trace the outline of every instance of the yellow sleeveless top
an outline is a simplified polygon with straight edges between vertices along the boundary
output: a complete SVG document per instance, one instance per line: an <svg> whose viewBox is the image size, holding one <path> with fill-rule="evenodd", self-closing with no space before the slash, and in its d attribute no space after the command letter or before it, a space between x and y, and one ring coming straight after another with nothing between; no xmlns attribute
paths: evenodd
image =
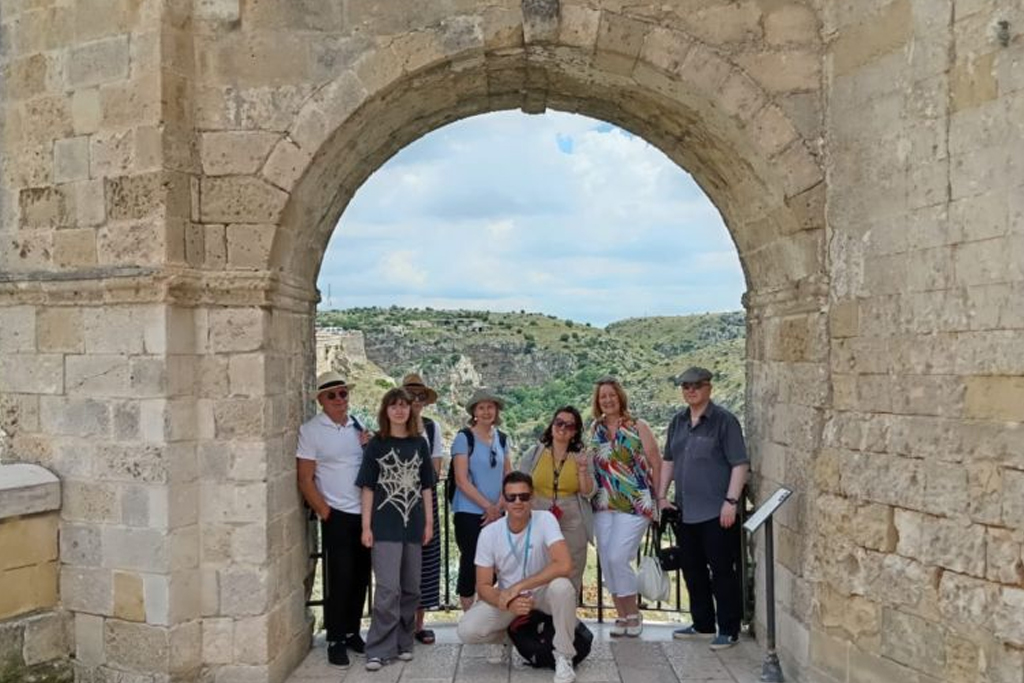
<svg viewBox="0 0 1024 683"><path fill-rule="evenodd" d="M548 498L554 498L555 470L553 456L550 448L545 448L543 452L538 458L532 474L535 493L540 496ZM578 494L580 490L576 464L574 459L570 454L560 467L558 478L558 499Z"/></svg>

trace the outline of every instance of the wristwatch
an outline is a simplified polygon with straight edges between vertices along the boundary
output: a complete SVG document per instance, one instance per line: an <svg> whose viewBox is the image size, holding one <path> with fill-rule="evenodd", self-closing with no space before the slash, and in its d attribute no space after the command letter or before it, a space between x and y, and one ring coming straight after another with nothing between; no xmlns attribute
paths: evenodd
<svg viewBox="0 0 1024 683"><path fill-rule="evenodd" d="M738 499L734 498L726 497L724 501L734 506L738 505Z"/></svg>

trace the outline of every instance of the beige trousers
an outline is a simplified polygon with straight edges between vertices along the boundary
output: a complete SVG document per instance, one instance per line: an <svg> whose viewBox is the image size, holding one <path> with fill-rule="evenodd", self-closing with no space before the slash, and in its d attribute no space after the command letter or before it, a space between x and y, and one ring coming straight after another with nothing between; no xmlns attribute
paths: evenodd
<svg viewBox="0 0 1024 683"><path fill-rule="evenodd" d="M570 580L559 576L546 586L533 590L534 608L551 615L555 628L554 649L571 660L576 653L573 643L576 625L576 594ZM460 619L457 630L460 640L465 643L497 643L504 642L507 628L515 617L511 612L499 609L479 599Z"/></svg>

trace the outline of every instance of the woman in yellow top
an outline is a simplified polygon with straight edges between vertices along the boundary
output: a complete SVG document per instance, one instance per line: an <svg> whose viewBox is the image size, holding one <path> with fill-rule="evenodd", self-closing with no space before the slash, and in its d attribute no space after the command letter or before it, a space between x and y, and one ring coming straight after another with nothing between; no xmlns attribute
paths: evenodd
<svg viewBox="0 0 1024 683"><path fill-rule="evenodd" d="M590 499L596 489L593 461L583 450L582 436L583 422L579 412L573 405L556 409L554 416L541 437L540 442L524 455L519 464L518 469L531 475L534 483L533 509L551 511L556 517L571 554L573 565L573 574L570 578L579 595L586 563L588 540L593 540L593 514Z"/></svg>

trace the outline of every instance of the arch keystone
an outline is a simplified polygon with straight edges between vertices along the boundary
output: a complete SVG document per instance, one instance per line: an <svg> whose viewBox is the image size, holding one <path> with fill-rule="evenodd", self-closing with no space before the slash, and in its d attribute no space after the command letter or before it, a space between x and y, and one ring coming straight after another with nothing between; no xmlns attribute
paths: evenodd
<svg viewBox="0 0 1024 683"><path fill-rule="evenodd" d="M522 0L523 28L524 40L526 44L539 43L551 43L556 41L559 35L560 17L560 0Z"/></svg>

